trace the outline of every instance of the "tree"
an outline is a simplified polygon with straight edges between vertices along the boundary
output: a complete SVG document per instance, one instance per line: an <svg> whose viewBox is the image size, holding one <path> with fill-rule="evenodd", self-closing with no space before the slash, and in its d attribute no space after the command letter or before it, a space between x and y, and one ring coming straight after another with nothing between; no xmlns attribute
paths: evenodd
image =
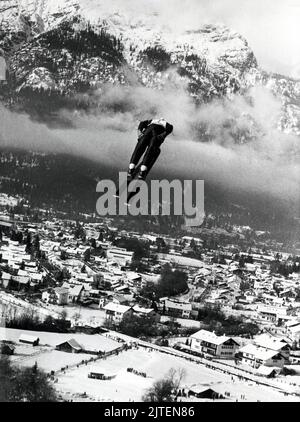
<svg viewBox="0 0 300 422"><path fill-rule="evenodd" d="M27 235L26 240L25 244L26 242L26 250L25 248L26 253L31 254L32 252L32 244L31 235L28 231Z"/></svg>
<svg viewBox="0 0 300 422"><path fill-rule="evenodd" d="M21 369L11 365L9 358L4 355L0 355L0 377L1 381L0 386L0 402L54 402L58 401L56 393L45 373L38 368L37 363L32 367Z"/></svg>
<svg viewBox="0 0 300 422"><path fill-rule="evenodd" d="M174 402L174 394L176 394L179 387L181 383L185 376L185 372L184 369L180 369L176 370L172 367L168 373L167 373L165 377L155 382L152 387L148 389L142 399L145 402Z"/></svg>
<svg viewBox="0 0 300 422"><path fill-rule="evenodd" d="M245 266L245 260L243 256L241 256L239 260L239 268L244 268Z"/></svg>
<svg viewBox="0 0 300 422"><path fill-rule="evenodd" d="M12 377L13 379L13 370L10 363L9 357L1 354L0 357L0 380L1 378L0 387L0 402L6 402L10 401L11 383Z"/></svg>
<svg viewBox="0 0 300 422"><path fill-rule="evenodd" d="M91 256L91 252L90 249L87 249L84 253L84 262L86 262L90 261Z"/></svg>
<svg viewBox="0 0 300 422"><path fill-rule="evenodd" d="M65 321L67 318L67 312L66 310L62 310L60 314L60 319L61 321Z"/></svg>
<svg viewBox="0 0 300 422"><path fill-rule="evenodd" d="M119 327L118 326L119 331L127 335L136 337L145 336L153 336L157 335L157 328L155 322L155 318L151 316L141 316L133 314L129 317L124 319L120 322Z"/></svg>

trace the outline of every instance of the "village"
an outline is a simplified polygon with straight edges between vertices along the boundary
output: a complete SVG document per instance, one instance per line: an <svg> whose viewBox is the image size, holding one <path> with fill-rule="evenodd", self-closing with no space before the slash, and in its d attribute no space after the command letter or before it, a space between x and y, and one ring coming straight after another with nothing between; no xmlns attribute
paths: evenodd
<svg viewBox="0 0 300 422"><path fill-rule="evenodd" d="M242 251L234 241L248 231L247 227L232 227L237 236L215 249L207 246L207 240L192 234L176 238L164 234L131 232L114 226L110 219L76 221L54 217L45 216L38 221L7 212L7 198L0 214L0 257L1 275L0 279L1 353L9 355L14 364L22 366L37 365L46 372L64 400L127 401L140 401L144 391L169 370L176 369L185 372L177 392L177 401L208 400L255 401L299 401L300 389L300 297L299 256L268 246L257 234L258 241Z"/></svg>

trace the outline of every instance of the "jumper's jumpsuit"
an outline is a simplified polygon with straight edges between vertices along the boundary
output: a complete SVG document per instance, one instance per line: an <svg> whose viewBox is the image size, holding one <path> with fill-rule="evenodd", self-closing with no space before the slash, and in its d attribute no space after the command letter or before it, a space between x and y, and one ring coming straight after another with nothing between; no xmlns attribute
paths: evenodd
<svg viewBox="0 0 300 422"><path fill-rule="evenodd" d="M147 120L140 123L138 129L142 134L138 140L137 144L133 153L130 163L137 165L139 162L143 154L145 153L141 165L147 166L148 171L152 167L158 157L160 153L160 147L163 142L168 135L173 132L173 126L168 123L164 126L155 122L159 122L155 120Z"/></svg>

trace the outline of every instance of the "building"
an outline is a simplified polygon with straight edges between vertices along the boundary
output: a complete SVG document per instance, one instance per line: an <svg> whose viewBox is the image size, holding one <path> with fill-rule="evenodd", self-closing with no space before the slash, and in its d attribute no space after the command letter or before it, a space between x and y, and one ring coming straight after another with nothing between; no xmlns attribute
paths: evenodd
<svg viewBox="0 0 300 422"><path fill-rule="evenodd" d="M131 264L133 260L134 252L130 251L128 251L124 248L112 248L107 250L107 258L112 261L117 263L122 266L125 266Z"/></svg>
<svg viewBox="0 0 300 422"><path fill-rule="evenodd" d="M42 293L42 300L47 303L59 305L67 305L69 302L69 289L64 287L58 287L54 289L52 288L47 289L46 291Z"/></svg>
<svg viewBox="0 0 300 422"><path fill-rule="evenodd" d="M34 346L38 346L39 342L39 338L37 337L24 334L22 334L19 339L20 344L21 343L28 344Z"/></svg>
<svg viewBox="0 0 300 422"><path fill-rule="evenodd" d="M83 285L81 284L77 285L76 284L73 288L72 286L68 292L68 301L71 303L76 303L80 301L83 295L84 291L85 290Z"/></svg>
<svg viewBox="0 0 300 422"><path fill-rule="evenodd" d="M153 308L146 308L136 305L132 307L134 313L140 316L145 316L155 318L157 323L160 319L159 313L158 315Z"/></svg>
<svg viewBox="0 0 300 422"><path fill-rule="evenodd" d="M78 353L82 352L83 349L81 345L74 339L70 339L56 346L56 350L65 352L70 353Z"/></svg>
<svg viewBox="0 0 300 422"><path fill-rule="evenodd" d="M189 319L191 315L192 311L192 306L190 302L184 302L173 300L166 298L162 298L159 300L160 304L160 309L162 313L171 316L179 318L185 318Z"/></svg>
<svg viewBox="0 0 300 422"><path fill-rule="evenodd" d="M115 324L119 324L123 319L128 317L132 315L132 308L129 306L127 306L111 302L106 305L105 305L103 309L104 309L106 317L106 320L111 322Z"/></svg>
<svg viewBox="0 0 300 422"><path fill-rule="evenodd" d="M204 386L190 386L188 390L188 397L193 396L200 399L209 399L213 400L216 399L220 400L225 398L221 393L214 390L210 388L208 388Z"/></svg>
<svg viewBox="0 0 300 422"><path fill-rule="evenodd" d="M288 363L289 362L291 347L285 340L281 339L281 340L263 333L262 335L257 337L255 340L255 344L260 347L280 353L285 358L285 362Z"/></svg>
<svg viewBox="0 0 300 422"><path fill-rule="evenodd" d="M108 372L103 370L103 368L92 367L88 375L88 378L96 379L101 380L110 380L116 377L116 375L109 373Z"/></svg>
<svg viewBox="0 0 300 422"><path fill-rule="evenodd" d="M234 359L236 353L239 347L239 345L233 338L225 336L218 336L214 333L206 330L200 330L189 337L190 348L193 350L202 354L207 354L213 357L223 359Z"/></svg>
<svg viewBox="0 0 300 422"><path fill-rule="evenodd" d="M143 280L141 275L137 273L133 272L127 272L126 275L127 284L132 288L141 289L145 284L145 282Z"/></svg>
<svg viewBox="0 0 300 422"><path fill-rule="evenodd" d="M9 287L10 281L11 283L12 278L11 274L4 272L2 272L2 285L4 289L5 287L5 289Z"/></svg>
<svg viewBox="0 0 300 422"><path fill-rule="evenodd" d="M292 340L298 342L300 341L300 321L296 320L290 320L286 325L286 329L287 333Z"/></svg>
<svg viewBox="0 0 300 422"><path fill-rule="evenodd" d="M252 367L256 369L262 365L270 367L276 367L283 368L285 361L285 357L280 353L276 351L267 349L266 348L257 346L253 344L248 344L240 349L239 352L241 356L241 363Z"/></svg>

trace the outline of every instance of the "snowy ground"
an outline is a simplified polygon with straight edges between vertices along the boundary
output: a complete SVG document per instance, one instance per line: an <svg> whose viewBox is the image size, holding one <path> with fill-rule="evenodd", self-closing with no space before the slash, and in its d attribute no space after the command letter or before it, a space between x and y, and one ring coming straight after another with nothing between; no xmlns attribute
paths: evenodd
<svg viewBox="0 0 300 422"><path fill-rule="evenodd" d="M40 340L39 345L46 345L54 347L59 344L65 341L69 340L73 338L81 345L86 349L94 350L109 351L113 350L119 347L120 343L105 336L106 335L94 334L94 335L70 333L59 333L43 332L35 331L11 329L0 327L0 340L7 340L18 343L19 338L21 334L24 334L39 337Z"/></svg>
<svg viewBox="0 0 300 422"><path fill-rule="evenodd" d="M74 400L78 400L80 394L86 393L90 400L103 401L140 401L146 389L150 387L154 381L160 379L172 368L184 369L186 374L182 385L188 387L195 384L210 387L221 393L230 392L230 400L241 401L241 394L245 395L245 401L299 401L299 397L289 395L287 396L271 388L257 385L252 382L240 381L235 377L216 371L194 363L155 351L147 351L141 348L123 352L116 356L109 357L105 360L101 360L96 363L70 370L65 374L59 375L56 386L58 390ZM116 377L109 381L96 380L88 378L88 374L92 366L100 369ZM146 372L147 378L126 372L127 367L132 367L141 372Z"/></svg>
<svg viewBox="0 0 300 422"><path fill-rule="evenodd" d="M101 309L94 309L90 308L71 305L64 306L64 307L56 305L46 305L45 303L46 308L54 312L59 313L63 310L67 312L67 319L71 320L76 316L80 316L78 321L83 321L87 323L91 323L96 322L100 325L103 325L105 318L105 312Z"/></svg>
<svg viewBox="0 0 300 422"><path fill-rule="evenodd" d="M61 352L54 350L42 352L37 355L25 356L15 355L12 359L13 363L23 367L27 367L32 366L37 362L38 367L49 373L52 371L57 371L65 367L74 365L81 364L83 360L87 360L96 356L85 354L76 354Z"/></svg>

